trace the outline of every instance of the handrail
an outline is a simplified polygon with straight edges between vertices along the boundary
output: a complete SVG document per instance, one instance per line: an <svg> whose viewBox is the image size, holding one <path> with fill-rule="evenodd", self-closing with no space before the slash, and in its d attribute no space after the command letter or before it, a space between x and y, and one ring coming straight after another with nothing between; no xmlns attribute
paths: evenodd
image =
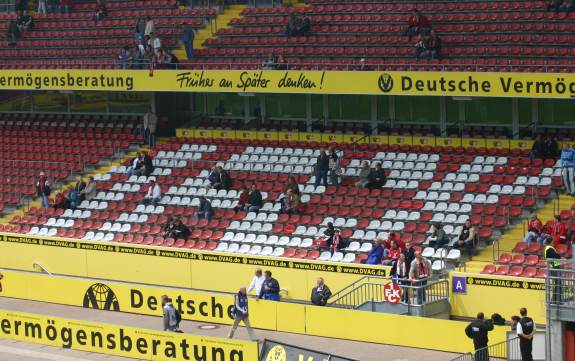
<svg viewBox="0 0 575 361"><path fill-rule="evenodd" d="M452 361L463 361L488 360L496 359L507 360L520 360L521 356L519 350L519 337L514 337L501 342L478 349L473 352L466 353L451 360Z"/></svg>
<svg viewBox="0 0 575 361"><path fill-rule="evenodd" d="M390 281L391 279L390 277L372 276L364 276L359 279L353 282L331 296L332 301L330 301L330 303L334 303L343 297L355 288L357 288L359 283L367 282L371 279L380 280L386 280Z"/></svg>

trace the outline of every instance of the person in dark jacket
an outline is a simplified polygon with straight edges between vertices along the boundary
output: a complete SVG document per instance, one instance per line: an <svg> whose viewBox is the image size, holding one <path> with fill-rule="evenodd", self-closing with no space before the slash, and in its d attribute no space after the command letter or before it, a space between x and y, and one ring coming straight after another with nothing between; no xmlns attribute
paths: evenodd
<svg viewBox="0 0 575 361"><path fill-rule="evenodd" d="M404 253L406 261L408 265L408 267L415 258L415 249L409 240L405 244L405 248L403 253Z"/></svg>
<svg viewBox="0 0 575 361"><path fill-rule="evenodd" d="M210 187L214 188L216 184L219 180L219 176L217 168L219 167L215 166L213 167L212 167L209 173L207 178L210 184Z"/></svg>
<svg viewBox="0 0 575 361"><path fill-rule="evenodd" d="M153 173L154 169L152 158L146 153L142 153L143 171L143 175L148 176L149 176Z"/></svg>
<svg viewBox="0 0 575 361"><path fill-rule="evenodd" d="M276 301L280 301L280 297L279 293L280 291L280 287L279 283L276 279L272 277L272 272L268 270L264 272L264 281L260 293L258 297L260 299Z"/></svg>
<svg viewBox="0 0 575 361"><path fill-rule="evenodd" d="M381 264L385 249L384 244L385 242L382 240L376 240L374 243L374 248L368 253L368 257L365 263L366 264L374 265L378 265Z"/></svg>
<svg viewBox="0 0 575 361"><path fill-rule="evenodd" d="M432 224L432 233L430 237L429 238L429 246L435 248L439 248L445 246L449 243L449 238L446 233L443 229L441 224L437 223L433 223L435 224Z"/></svg>
<svg viewBox="0 0 575 361"><path fill-rule="evenodd" d="M493 330L494 328L493 324L491 320L485 320L482 312L477 313L477 319L473 321L466 327L465 332L469 338L473 339L475 352L475 361L489 361L489 354L486 348L488 345L488 332Z"/></svg>
<svg viewBox="0 0 575 361"><path fill-rule="evenodd" d="M179 239L186 240L187 240L190 234L191 233L189 228L180 220L182 219L175 220L175 224L171 232L170 236L175 240Z"/></svg>
<svg viewBox="0 0 575 361"><path fill-rule="evenodd" d="M227 172L220 166L219 165L216 169L217 175L218 177L216 181L213 185L213 188L219 190L221 189L228 190L232 187L232 182L231 178Z"/></svg>
<svg viewBox="0 0 575 361"><path fill-rule="evenodd" d="M546 157L546 148L544 140L543 140L541 135L537 135L535 140L532 146L530 154L530 159L533 159L532 160L536 158L543 159Z"/></svg>
<svg viewBox="0 0 575 361"><path fill-rule="evenodd" d="M36 183L36 191L37 195L41 200L42 206L44 209L48 209L49 205L49 200L48 198L51 192L50 185L48 181L48 179L45 173L44 172L40 172L39 177Z"/></svg>
<svg viewBox="0 0 575 361"><path fill-rule="evenodd" d="M373 169L371 170L369 175L368 178L369 181L366 187L370 189L378 189L382 187L386 182L386 177L385 172L382 168L380 162L376 162Z"/></svg>
<svg viewBox="0 0 575 361"><path fill-rule="evenodd" d="M246 208L248 204L249 196L250 192L246 186L244 186L244 187L240 193L237 205L234 207L234 211L238 212L240 211L244 211Z"/></svg>
<svg viewBox="0 0 575 361"><path fill-rule="evenodd" d="M312 288L311 299L312 304L319 306L325 306L328 300L332 295L332 293L327 285L325 285L323 278L319 277L316 282L316 287Z"/></svg>
<svg viewBox="0 0 575 361"><path fill-rule="evenodd" d="M324 149L320 149L320 153L317 159L317 162L315 168L315 187L319 186L322 181L326 188L328 185L328 179L327 181L329 169L330 159L329 157Z"/></svg>
<svg viewBox="0 0 575 361"><path fill-rule="evenodd" d="M172 237L172 233L175 227L175 221L173 217L172 216L168 216L166 222L162 227L162 230L165 238L167 238Z"/></svg>
<svg viewBox="0 0 575 361"><path fill-rule="evenodd" d="M259 210L263 205L263 200L261 192L258 190L256 184L254 183L251 187L251 192L250 190L247 203L248 211L251 212L258 212Z"/></svg>
<svg viewBox="0 0 575 361"><path fill-rule="evenodd" d="M533 338L535 334L536 330L536 326L534 320L527 316L527 308L521 308L520 311L521 318L518 321L516 330L518 336L520 340L520 349L522 361L533 361L532 350Z"/></svg>
<svg viewBox="0 0 575 361"><path fill-rule="evenodd" d="M214 212L210 202L203 196L199 196L199 204L198 208L196 212L196 219L204 218L208 220L209 221L213 215Z"/></svg>

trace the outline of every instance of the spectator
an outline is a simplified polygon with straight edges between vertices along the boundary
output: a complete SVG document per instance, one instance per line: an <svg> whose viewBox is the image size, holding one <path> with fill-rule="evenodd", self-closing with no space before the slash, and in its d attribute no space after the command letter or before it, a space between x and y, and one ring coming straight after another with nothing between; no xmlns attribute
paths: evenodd
<svg viewBox="0 0 575 361"><path fill-rule="evenodd" d="M553 136L547 136L544 138L544 142L546 151L545 158L557 159L560 153L557 142Z"/></svg>
<svg viewBox="0 0 575 361"><path fill-rule="evenodd" d="M68 193L68 198L70 202L70 207L72 208L76 208L80 200L80 196L81 192L85 189L86 185L86 183L82 180L81 176L77 176L76 179L77 181L74 187Z"/></svg>
<svg viewBox="0 0 575 361"><path fill-rule="evenodd" d="M560 215L555 215L553 220L549 221L546 226L548 234L552 237L553 241L553 245L556 246L561 243L565 243L567 239L567 227L566 223L562 221Z"/></svg>
<svg viewBox="0 0 575 361"><path fill-rule="evenodd" d="M327 285L326 286L323 277L319 277L316 281L316 286L312 290L311 296L310 298L313 305L320 306L325 306L328 300L332 295L332 293Z"/></svg>
<svg viewBox="0 0 575 361"><path fill-rule="evenodd" d="M67 14L71 12L72 8L72 0L60 0L60 4L59 9L61 13L65 13Z"/></svg>
<svg viewBox="0 0 575 361"><path fill-rule="evenodd" d="M288 181L286 185L285 193L287 193L287 190L291 189L293 192L299 195L300 193L299 185L298 184L295 177L296 176L290 175L288 179Z"/></svg>
<svg viewBox="0 0 575 361"><path fill-rule="evenodd" d="M402 252L403 252L405 248L405 244L404 243L401 239L399 233L395 232L390 232L386 241L385 242L384 247L389 248L391 247L391 244L393 241L397 242L398 245Z"/></svg>
<svg viewBox="0 0 575 361"><path fill-rule="evenodd" d="M73 187L69 187L65 193L64 196L66 200L67 204L67 208L75 209L78 205L78 193L74 192L74 188Z"/></svg>
<svg viewBox="0 0 575 361"><path fill-rule="evenodd" d="M406 261L409 269L409 267L414 259L415 259L415 254L416 250L415 249L412 245L411 242L405 242L404 253Z"/></svg>
<svg viewBox="0 0 575 361"><path fill-rule="evenodd" d="M44 172L40 172L38 180L36 182L36 192L38 196L39 198L40 196L42 206L44 209L48 209L49 205L49 200L48 198L51 192L50 183L49 185L48 179Z"/></svg>
<svg viewBox="0 0 575 361"><path fill-rule="evenodd" d="M80 195L79 200L80 202L84 200L90 201L96 196L97 192L97 185L93 177L89 177L88 182L85 187L81 192L80 190Z"/></svg>
<svg viewBox="0 0 575 361"><path fill-rule="evenodd" d="M272 272L268 270L264 272L264 281L258 298L260 299L276 301L280 301L280 297L279 293L280 291L280 287L279 283L276 279L272 277Z"/></svg>
<svg viewBox="0 0 575 361"><path fill-rule="evenodd" d="M65 209L69 208L67 200L62 192L58 191L57 191L54 199L53 206L54 209Z"/></svg>
<svg viewBox="0 0 575 361"><path fill-rule="evenodd" d="M440 248L446 246L449 242L449 238L446 233L443 229L442 225L438 223L434 223L433 225L432 223L432 233L430 237L428 239L428 243L430 247L436 248Z"/></svg>
<svg viewBox="0 0 575 361"><path fill-rule="evenodd" d="M368 257L365 262L365 264L375 265L379 265L382 263L382 259L384 255L385 250L384 245L384 241L379 239L378 239L374 241L374 246L372 250L368 253Z"/></svg>
<svg viewBox="0 0 575 361"><path fill-rule="evenodd" d="M423 34L418 34L418 39L415 45L415 55L416 59L420 59L427 51L428 50L426 46L426 39Z"/></svg>
<svg viewBox="0 0 575 361"><path fill-rule="evenodd" d="M511 330L516 332L517 330L517 325L521 318L519 316L515 315L511 317Z"/></svg>
<svg viewBox="0 0 575 361"><path fill-rule="evenodd" d="M255 270L254 277L253 277L247 290L247 293L251 293L252 290L255 290L255 294L258 295L261 293L262 286L265 279L263 275L262 270L259 268Z"/></svg>
<svg viewBox="0 0 575 361"><path fill-rule="evenodd" d="M152 179L149 183L149 187L147 192L145 196L140 203L140 204L147 205L157 205L161 199L161 191L160 187L156 182L156 181Z"/></svg>
<svg viewBox="0 0 575 361"><path fill-rule="evenodd" d="M195 36L196 33L194 28L190 26L186 26L180 36L180 40L181 40L184 46L186 53L187 58L188 60L193 58L193 44Z"/></svg>
<svg viewBox="0 0 575 361"><path fill-rule="evenodd" d="M262 63L262 68L265 70L272 70L276 68L276 56L272 54L270 54L268 58Z"/></svg>
<svg viewBox="0 0 575 361"><path fill-rule="evenodd" d="M104 20L107 16L108 14L107 9L105 5L104 0L97 0L95 14L94 12L93 20L95 21L99 21Z"/></svg>
<svg viewBox="0 0 575 361"><path fill-rule="evenodd" d="M235 212L246 210L246 207L248 203L250 193L247 187L244 186L239 196L238 203L234 208Z"/></svg>
<svg viewBox="0 0 575 361"><path fill-rule="evenodd" d="M170 237L176 240L178 239L187 240L191 233L189 228L183 223L181 219L177 219L174 223L174 226L170 235Z"/></svg>
<svg viewBox="0 0 575 361"><path fill-rule="evenodd" d="M213 215L214 212L210 201L207 200L204 196L200 196L199 199L199 205L198 209L196 213L196 219L206 218L209 221Z"/></svg>
<svg viewBox="0 0 575 361"><path fill-rule="evenodd" d="M126 69L131 58L131 51L129 46L124 46L121 51L119 56L118 57L120 64L121 69Z"/></svg>
<svg viewBox="0 0 575 361"><path fill-rule="evenodd" d="M147 16L144 30L144 36L146 36L150 37L153 32L154 34L155 29L155 25L153 21L150 16Z"/></svg>
<svg viewBox="0 0 575 361"><path fill-rule="evenodd" d="M575 149L571 148L567 143L564 143L560 158L562 170L563 184L565 188L566 193L571 196L575 196Z"/></svg>
<svg viewBox="0 0 575 361"><path fill-rule="evenodd" d="M247 210L250 212L256 212L256 214L263 205L263 201L261 192L258 190L256 184L254 183L251 188L251 192L249 193L247 205Z"/></svg>
<svg viewBox="0 0 575 361"><path fill-rule="evenodd" d="M162 48L162 44L160 39L154 34L156 33L151 33L149 38L148 43L149 47L153 49L153 53L156 55L160 53L160 51Z"/></svg>
<svg viewBox="0 0 575 361"><path fill-rule="evenodd" d="M340 164L340 160L338 155L336 151L332 148L330 148L329 151L329 175L331 184L337 186L339 183L339 178L342 172Z"/></svg>
<svg viewBox="0 0 575 361"><path fill-rule="evenodd" d="M362 160L361 166L358 172L359 181L356 182L355 185L356 188L366 188L369 183L370 182L369 177L371 170L369 164L369 162L364 160L363 162Z"/></svg>
<svg viewBox="0 0 575 361"><path fill-rule="evenodd" d="M327 246L331 245L331 243L335 234L335 230L334 226L332 222L327 222L326 227L326 229L324 230L322 239L325 241L325 245Z"/></svg>
<svg viewBox="0 0 575 361"><path fill-rule="evenodd" d="M380 162L376 162L373 169L370 170L370 173L368 177L369 181L367 185L367 188L374 189L378 189L382 187L383 187L386 182L386 177L385 172L382 168Z"/></svg>
<svg viewBox="0 0 575 361"><path fill-rule="evenodd" d="M426 41L425 46L428 52L426 55L431 59L437 59L441 56L442 44L441 38L439 37L435 31L436 30L431 30L429 35L426 39Z"/></svg>
<svg viewBox="0 0 575 361"><path fill-rule="evenodd" d="M521 319L517 322L516 329L517 335L520 340L520 350L522 358L522 361L533 361L532 350L533 343L533 339L535 335L536 330L536 326L534 320L527 316L527 308L521 308L520 311Z"/></svg>
<svg viewBox="0 0 575 361"><path fill-rule="evenodd" d="M167 50L164 50L164 68L169 69L178 69L179 60L178 59L173 53Z"/></svg>
<svg viewBox="0 0 575 361"><path fill-rule="evenodd" d="M38 11L37 9L38 14L47 14L47 0L38 0Z"/></svg>
<svg viewBox="0 0 575 361"><path fill-rule="evenodd" d="M332 254L349 246L349 241L342 238L340 229L335 229L334 235L332 238L331 242L328 242L329 247Z"/></svg>
<svg viewBox="0 0 575 361"><path fill-rule="evenodd" d="M234 304L233 309L234 321L232 325L228 334L228 338L232 339L238 326L240 322L243 322L252 341L258 341L254 333L249 320L249 316L248 307L249 303L247 295L246 287L241 287L238 293L234 297Z"/></svg>
<svg viewBox="0 0 575 361"><path fill-rule="evenodd" d="M141 153L141 160L143 164L143 166L141 169L141 174L139 175L143 175L147 177L151 175L153 173L154 169L152 158L150 157L148 153L142 152Z"/></svg>
<svg viewBox="0 0 575 361"><path fill-rule="evenodd" d="M536 214L533 214L527 226L528 231L524 239L524 243L525 242L529 245L530 245L532 241L538 239L542 233L542 229L543 227L542 223L539 219Z"/></svg>
<svg viewBox="0 0 575 361"><path fill-rule="evenodd" d="M218 167L217 166L213 166L208 174L208 176L207 178L210 184L209 186L210 188L214 188L215 186L219 181Z"/></svg>
<svg viewBox="0 0 575 361"><path fill-rule="evenodd" d="M18 16L17 21L17 25L20 32L21 33L23 33L29 30L33 25L33 19L31 15L29 14L27 10L26 10L24 11L23 11L22 15Z"/></svg>
<svg viewBox="0 0 575 361"><path fill-rule="evenodd" d="M562 11L569 13L574 10L575 10L575 0L564 0L561 5L560 4L559 10Z"/></svg>
<svg viewBox="0 0 575 361"><path fill-rule="evenodd" d="M7 30L7 35L8 45L14 47L12 46L16 46L16 42L20 37L21 33L16 21L12 19L9 23Z"/></svg>
<svg viewBox="0 0 575 361"><path fill-rule="evenodd" d="M302 20L300 17L300 21L299 32L298 36L307 36L311 29L311 22L310 18L307 15L302 18Z"/></svg>
<svg viewBox="0 0 575 361"><path fill-rule="evenodd" d="M134 69L143 69L145 65L146 61L146 51L144 45L143 46L140 40L134 47L132 53L132 63L131 68Z"/></svg>
<svg viewBox="0 0 575 361"><path fill-rule="evenodd" d="M561 282L560 277L564 277L564 273L561 272L561 262L559 262L561 256L557 252L555 248L552 244L553 239L549 236L545 241L545 246L543 250L543 256L546 260L549 268L548 276L550 281L551 302L561 302L562 296L561 291Z"/></svg>
<svg viewBox="0 0 575 361"><path fill-rule="evenodd" d="M172 233L175 227L175 224L174 219L172 216L168 216L166 222L162 227L163 235L164 233L164 238L168 238L172 236Z"/></svg>
<svg viewBox="0 0 575 361"><path fill-rule="evenodd" d="M418 10L414 9L411 15L408 20L408 27L403 34L408 36L410 41L413 36L421 34L424 30L430 28L430 23L426 16L420 14Z"/></svg>
<svg viewBox="0 0 575 361"><path fill-rule="evenodd" d="M532 160L537 158L538 159L545 159L547 155L546 146L544 141L541 135L539 134L538 134L532 146L530 153L530 159Z"/></svg>
<svg viewBox="0 0 575 361"><path fill-rule="evenodd" d="M330 159L326 153L324 149L320 149L320 153L317 160L315 167L315 187L318 187L322 181L325 187L329 186L327 180L328 175Z"/></svg>
<svg viewBox="0 0 575 361"><path fill-rule="evenodd" d="M287 70L288 68L288 64L287 60L282 56L284 55L279 55L277 58L275 69L278 70Z"/></svg>
<svg viewBox="0 0 575 361"><path fill-rule="evenodd" d="M222 168L224 167L218 166L216 169L218 175L218 179L214 185L213 189L214 188L218 190L222 189L225 190L229 190L232 186L232 182L231 178L227 172L227 171Z"/></svg>
<svg viewBox="0 0 575 361"><path fill-rule="evenodd" d="M135 38L137 42L141 41L143 38L145 31L146 24L146 20L142 17L139 17L136 22L135 27Z"/></svg>
<svg viewBox="0 0 575 361"><path fill-rule="evenodd" d="M143 174L143 164L142 159L143 161L143 155L142 153L138 153L134 158L132 161L131 166L128 168L127 173L130 176Z"/></svg>
<svg viewBox="0 0 575 361"><path fill-rule="evenodd" d="M476 244L477 232L476 228L471 224L471 220L467 219L465 222L459 235L457 240L453 245L454 248L461 249L465 249L469 257L471 257Z"/></svg>
<svg viewBox="0 0 575 361"><path fill-rule="evenodd" d="M179 328L179 323L177 317L177 313L172 303L172 299L165 295L161 297L163 312L163 331L177 332Z"/></svg>
<svg viewBox="0 0 575 361"><path fill-rule="evenodd" d="M465 332L468 338L473 339L475 352L475 361L487 361L490 359L487 347L488 345L488 332L493 330L494 326L491 320L484 320L484 315L481 311L477 315L477 319L473 321L466 327Z"/></svg>
<svg viewBox="0 0 575 361"><path fill-rule="evenodd" d="M392 267L390 273L392 277L402 289L402 302L407 302L409 297L408 292L408 288L402 287L401 286L409 285L409 264L406 260L406 256L404 253L400 253L398 258L392 263Z"/></svg>
<svg viewBox="0 0 575 361"><path fill-rule="evenodd" d="M154 148L155 146L156 133L157 129L158 118L151 107L150 107L146 113L143 117L143 123L145 140L147 141L150 148Z"/></svg>
<svg viewBox="0 0 575 361"><path fill-rule="evenodd" d="M397 262L397 261L402 253L402 250L399 244L396 240L392 240L390 246L384 249L384 255L385 259L381 263L385 265L390 265Z"/></svg>
<svg viewBox="0 0 575 361"><path fill-rule="evenodd" d="M291 189L288 189L285 199L283 200L284 202L283 206L282 213L291 214L298 214L299 212L300 200L300 196L292 191Z"/></svg>
<svg viewBox="0 0 575 361"><path fill-rule="evenodd" d="M28 9L28 0L16 0L15 3L15 12L18 13Z"/></svg>
<svg viewBox="0 0 575 361"><path fill-rule="evenodd" d="M416 252L415 257L410 266L409 274L409 278L411 281L413 286L417 287L417 304L421 305L425 303L426 298L425 293L425 286L430 275L431 265L430 261L423 257L420 252Z"/></svg>
<svg viewBox="0 0 575 361"><path fill-rule="evenodd" d="M291 36L295 35L296 27L296 17L294 13L291 13L288 19L285 30L285 35L290 36Z"/></svg>
<svg viewBox="0 0 575 361"><path fill-rule="evenodd" d="M47 0L47 2L48 8L50 12L55 14L59 12L60 12L59 5L59 0Z"/></svg>

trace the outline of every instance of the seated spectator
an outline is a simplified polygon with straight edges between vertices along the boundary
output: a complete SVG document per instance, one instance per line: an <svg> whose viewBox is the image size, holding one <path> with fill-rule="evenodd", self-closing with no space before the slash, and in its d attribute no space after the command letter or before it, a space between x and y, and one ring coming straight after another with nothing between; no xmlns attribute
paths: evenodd
<svg viewBox="0 0 575 361"><path fill-rule="evenodd" d="M214 188L214 186L218 183L219 179L219 176L217 168L219 168L217 166L213 166L210 170L210 171L207 178L210 184L209 183L209 188Z"/></svg>
<svg viewBox="0 0 575 361"><path fill-rule="evenodd" d="M562 11L569 13L574 10L575 10L575 0L564 0L561 5L560 4L559 10Z"/></svg>
<svg viewBox="0 0 575 361"><path fill-rule="evenodd" d="M290 175L288 179L284 193L288 194L287 193L287 190L291 189L292 191L293 192L299 195L300 193L299 185L298 184L295 177L296 176Z"/></svg>
<svg viewBox="0 0 575 361"><path fill-rule="evenodd" d="M299 19L301 20L299 23L299 30L298 28L299 33L298 36L307 36L311 29L311 21L309 17L307 16L303 16L305 17Z"/></svg>
<svg viewBox="0 0 575 361"><path fill-rule="evenodd" d="M93 20L95 21L99 21L103 20L107 17L108 13L105 5L104 0L97 0L95 14L94 12Z"/></svg>
<svg viewBox="0 0 575 361"><path fill-rule="evenodd" d="M389 247L385 248L384 252L384 256L382 262L382 264L386 265L390 265L398 261L400 255L402 254L402 250L399 244L396 240L392 240Z"/></svg>
<svg viewBox="0 0 575 361"><path fill-rule="evenodd" d="M278 70L286 70L288 69L288 65L287 60L282 56L284 55L280 55L277 57L275 69Z"/></svg>
<svg viewBox="0 0 575 361"><path fill-rule="evenodd" d="M335 234L335 230L334 226L332 222L328 222L325 230L323 233L324 236L326 241L326 245L331 245L331 243Z"/></svg>
<svg viewBox="0 0 575 361"><path fill-rule="evenodd" d="M68 209L69 207L68 201L67 200L63 193L59 191L57 191L55 195L55 198L53 204L53 208L56 209Z"/></svg>
<svg viewBox="0 0 575 361"><path fill-rule="evenodd" d="M50 12L55 14L60 12L59 5L60 5L60 1L58 0L47 0L47 3L49 11Z"/></svg>
<svg viewBox="0 0 575 361"><path fill-rule="evenodd" d="M560 219L562 218L558 215L555 215L554 220L550 221L546 224L547 232L553 239L553 245L556 246L561 243L565 243L567 239L567 226L565 222Z"/></svg>
<svg viewBox="0 0 575 361"><path fill-rule="evenodd" d="M263 61L262 66L263 69L266 70L272 70L276 69L276 62L277 60L275 55L271 54L270 54L267 59Z"/></svg>
<svg viewBox="0 0 575 361"><path fill-rule="evenodd" d="M132 161L131 165L127 170L127 174L130 176L135 175L139 175L141 171L139 170L143 167L143 163L142 161L143 157L141 153L138 153L134 158Z"/></svg>
<svg viewBox="0 0 575 361"><path fill-rule="evenodd" d="M384 255L385 248L384 247L384 241L378 239L374 241L374 246L372 250L368 253L368 257L365 262L365 264L375 265L379 265L382 263L382 259Z"/></svg>
<svg viewBox="0 0 575 361"><path fill-rule="evenodd" d="M293 36L295 34L296 26L296 18L295 14L291 13L289 17L286 26L285 31L285 35L289 36Z"/></svg>
<svg viewBox="0 0 575 361"><path fill-rule="evenodd" d="M385 240L384 247L386 248L390 248L393 241L397 242L397 243L399 247L402 251L405 249L405 245L400 236L399 233L395 232L390 232L388 236L387 240Z"/></svg>
<svg viewBox="0 0 575 361"><path fill-rule="evenodd" d="M217 168L216 166L217 177L218 177L216 181L213 185L213 188L219 190L221 189L228 190L232 187L232 182L231 178L227 172L227 171L222 168L224 167L219 166Z"/></svg>
<svg viewBox="0 0 575 361"><path fill-rule="evenodd" d="M145 196L140 203L140 204L149 205L149 204L154 205L154 206L158 204L161 199L161 190L160 186L156 183L156 181L152 179L149 183L149 187L147 192Z"/></svg>
<svg viewBox="0 0 575 361"><path fill-rule="evenodd" d="M18 16L17 21L16 19L17 26L21 34L29 30L33 27L33 19L31 15L30 15L27 10L23 11L22 15Z"/></svg>
<svg viewBox="0 0 575 361"><path fill-rule="evenodd" d="M361 166L358 172L359 181L356 182L355 185L356 188L366 188L370 182L369 178L371 171L369 164L369 162L364 160L363 162L362 160Z"/></svg>
<svg viewBox="0 0 575 361"><path fill-rule="evenodd" d="M430 23L426 16L420 14L418 10L414 9L411 15L408 20L408 26L403 34L408 36L410 41L413 36L421 34L424 30L430 28Z"/></svg>
<svg viewBox="0 0 575 361"><path fill-rule="evenodd" d="M456 242L453 244L453 248L461 249L465 249L469 257L473 256L473 251L476 245L477 237L477 232L476 228L472 225L469 219L464 222L464 224Z"/></svg>
<svg viewBox="0 0 575 361"><path fill-rule="evenodd" d="M376 162L374 168L370 170L370 173L368 177L369 183L368 181L367 188L372 189L378 189L382 187L386 182L386 177L385 172L382 168L380 162Z"/></svg>
<svg viewBox="0 0 575 361"><path fill-rule="evenodd" d="M89 177L88 182L84 188L84 189L80 191L79 202L81 202L84 200L90 201L96 196L97 192L97 185L93 177Z"/></svg>
<svg viewBox="0 0 575 361"><path fill-rule="evenodd" d="M143 166L139 175L143 175L147 177L151 175L153 173L154 169L152 158L150 157L148 153L142 152L141 154L142 158Z"/></svg>
<svg viewBox="0 0 575 361"><path fill-rule="evenodd" d="M167 69L178 69L179 63L179 59L171 52L167 50L164 50L163 55L164 53L164 68Z"/></svg>
<svg viewBox="0 0 575 361"><path fill-rule="evenodd" d="M140 42L139 42L133 47L132 52L132 61L131 68L134 69L143 69L146 65L147 60L146 59L147 55L145 46Z"/></svg>
<svg viewBox="0 0 575 361"><path fill-rule="evenodd" d="M170 234L170 238L172 238L175 240L179 239L186 240L187 240L191 233L189 228L184 224L183 223L181 219L177 219L174 223L174 226Z"/></svg>
<svg viewBox="0 0 575 361"><path fill-rule="evenodd" d="M343 239L341 235L341 231L339 229L335 229L334 234L330 241L328 241L328 245L330 250L332 253L332 255L336 252L346 248L349 246L349 241L345 239Z"/></svg>
<svg viewBox="0 0 575 361"><path fill-rule="evenodd" d="M291 214L298 214L299 212L300 200L300 195L294 192L290 189L287 190L286 196L284 200L283 207L281 210L282 213Z"/></svg>
<svg viewBox="0 0 575 361"><path fill-rule="evenodd" d="M196 212L196 219L200 220L198 219L204 218L208 220L210 220L213 215L214 212L210 201L207 200L204 196L200 196L199 199L199 206Z"/></svg>
<svg viewBox="0 0 575 361"><path fill-rule="evenodd" d="M430 237L428 239L428 243L430 247L436 248L440 248L445 246L450 243L449 242L449 238L443 229L441 224L437 223L433 223L435 224L432 224L432 233Z"/></svg>
<svg viewBox="0 0 575 361"><path fill-rule="evenodd" d="M234 208L235 212L247 210L246 209L246 207L248 203L249 197L250 192L246 186L244 186L244 187L240 193L238 201L238 203Z"/></svg>
<svg viewBox="0 0 575 361"><path fill-rule="evenodd" d="M16 45L16 41L20 38L21 33L16 21L12 19L9 23L7 30L7 35L8 45L10 46L14 46Z"/></svg>
<svg viewBox="0 0 575 361"><path fill-rule="evenodd" d="M129 46L124 46L121 51L119 56L118 57L120 64L121 69L126 69L130 60L131 60L131 51Z"/></svg>
<svg viewBox="0 0 575 361"><path fill-rule="evenodd" d="M171 234L175 226L174 219L172 216L168 216L166 222L162 227L162 231L165 239L166 238L171 237Z"/></svg>
<svg viewBox="0 0 575 361"><path fill-rule="evenodd" d="M427 51L426 55L430 59L437 59L441 56L442 44L441 38L439 37L435 31L436 30L431 30L429 35L426 39L425 47Z"/></svg>
<svg viewBox="0 0 575 361"><path fill-rule="evenodd" d="M258 190L256 184L254 184L256 183L252 184L251 190L249 194L247 205L247 211L252 212L256 212L256 214L263 205L263 200L261 192Z"/></svg>
<svg viewBox="0 0 575 361"><path fill-rule="evenodd" d="M543 226L541 221L539 219L536 214L533 214L529 222L528 223L527 229L528 231L526 235L525 234L524 242L530 245L533 240L537 240L541 235Z"/></svg>
<svg viewBox="0 0 575 361"><path fill-rule="evenodd" d="M420 59L428 50L426 46L426 39L423 34L418 34L418 39L415 45L415 55L416 59Z"/></svg>

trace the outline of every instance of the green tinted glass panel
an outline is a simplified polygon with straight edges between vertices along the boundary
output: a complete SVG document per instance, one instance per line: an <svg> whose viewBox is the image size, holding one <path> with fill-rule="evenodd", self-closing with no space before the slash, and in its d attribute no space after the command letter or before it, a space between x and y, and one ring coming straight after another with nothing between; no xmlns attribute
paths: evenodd
<svg viewBox="0 0 575 361"><path fill-rule="evenodd" d="M109 93L109 106L110 112L115 113L144 113L148 111L150 104L150 93L126 93L115 92L113 93Z"/></svg>
<svg viewBox="0 0 575 361"><path fill-rule="evenodd" d="M70 110L73 112L100 112L102 113L107 112L107 93L103 92L75 92L70 95Z"/></svg>
<svg viewBox="0 0 575 361"><path fill-rule="evenodd" d="M371 117L371 104L369 96L355 95L350 96L348 95L329 95L329 119L362 120L370 121Z"/></svg>
<svg viewBox="0 0 575 361"><path fill-rule="evenodd" d="M306 95L298 94L271 94L265 95L266 107L266 115L269 117L279 118L277 117L290 118L299 118L304 119L306 116Z"/></svg>
<svg viewBox="0 0 575 361"><path fill-rule="evenodd" d="M473 98L474 99L465 102L465 107L466 123L491 125L496 124L507 125L511 125L512 121L512 98Z"/></svg>

